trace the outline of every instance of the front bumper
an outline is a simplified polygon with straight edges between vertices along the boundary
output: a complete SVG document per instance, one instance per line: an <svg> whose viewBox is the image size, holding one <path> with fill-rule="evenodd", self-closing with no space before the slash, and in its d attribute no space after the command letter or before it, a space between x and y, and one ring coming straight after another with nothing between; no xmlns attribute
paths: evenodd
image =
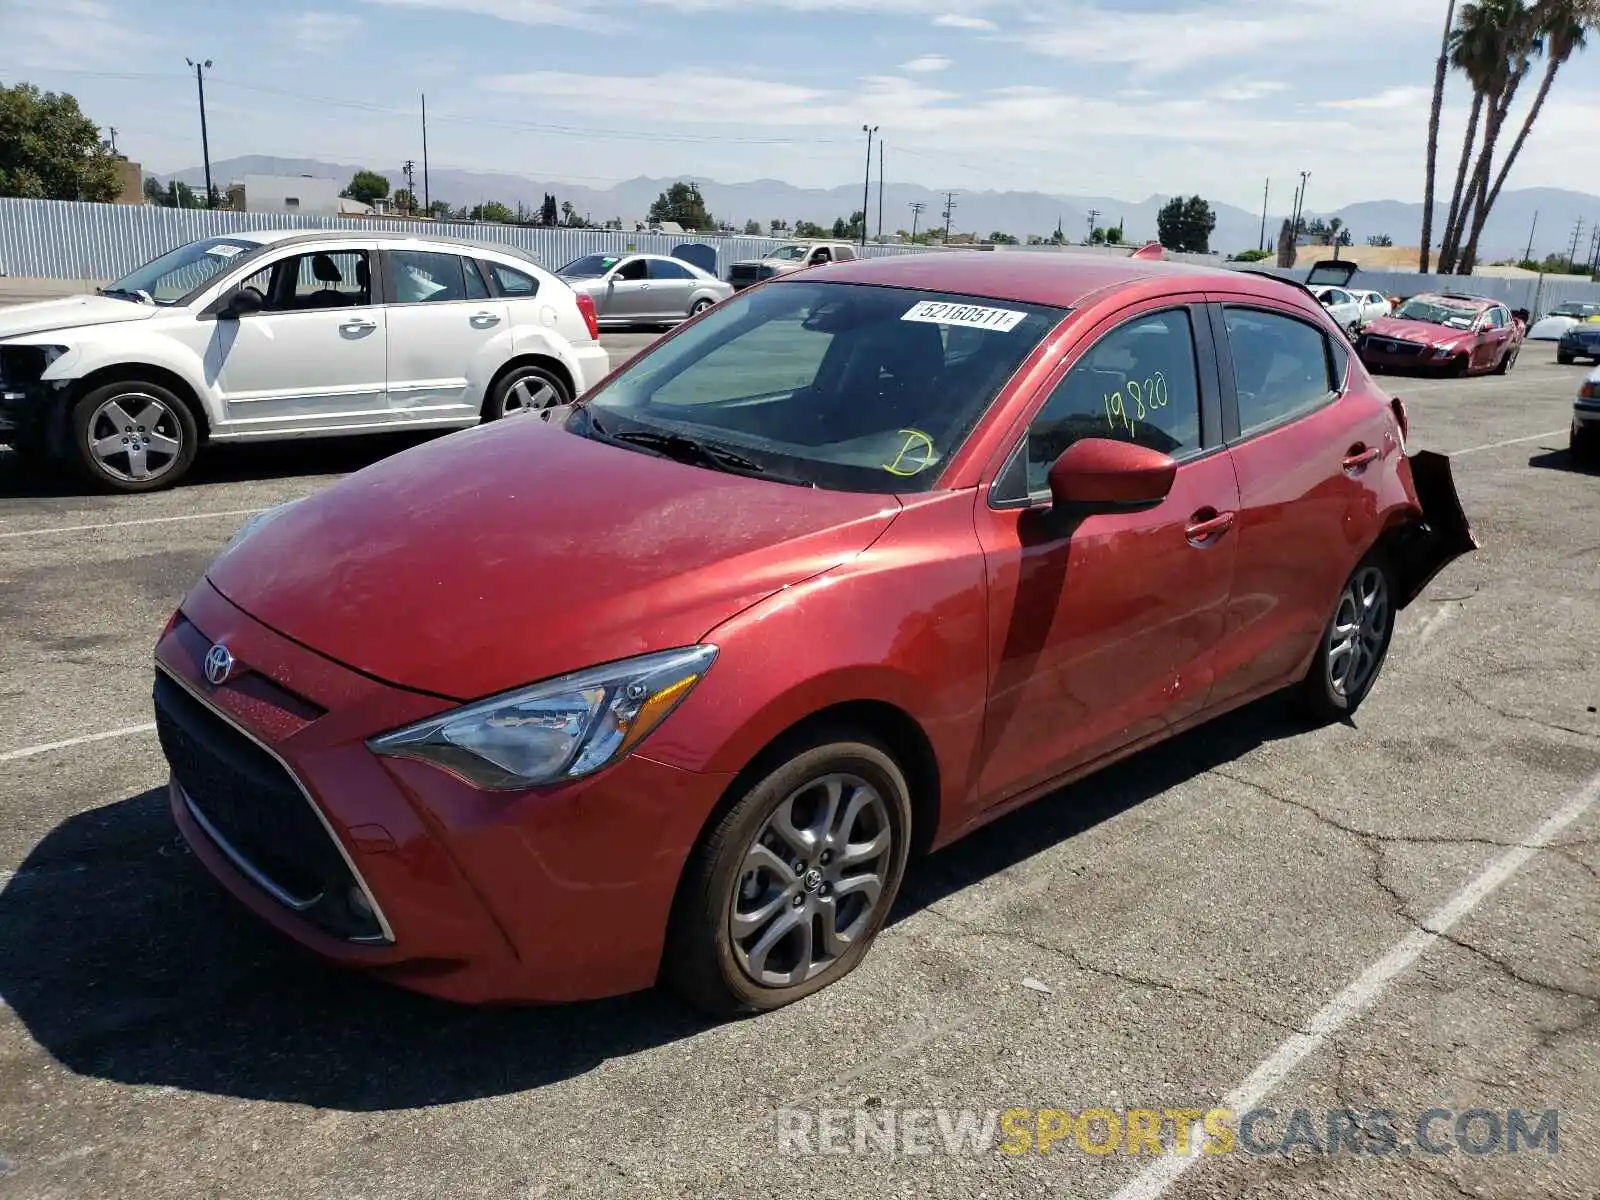
<svg viewBox="0 0 1600 1200"><path fill-rule="evenodd" d="M1357 342L1358 355L1365 366L1397 370L1441 370L1447 368L1457 355L1453 353L1443 358L1437 357L1433 346L1364 334Z"/></svg>
<svg viewBox="0 0 1600 1200"><path fill-rule="evenodd" d="M169 748L173 818L202 863L232 894L277 930L329 961L372 971L408 988L459 1002L562 1002L618 994L651 986L658 971L669 912L684 861L731 777L683 772L635 754L606 772L561 787L490 796L424 763L375 757L365 746L366 737L447 709L449 703L373 681L290 641L250 618L202 581L157 646L157 674L205 710L177 718L224 738L217 726L232 727L232 757L252 768L242 785L186 760L182 748ZM216 688L205 682L204 657L213 643L226 643L239 666L234 676Z"/></svg>
<svg viewBox="0 0 1600 1200"><path fill-rule="evenodd" d="M1576 358L1588 358L1600 360L1600 339L1592 338L1587 338L1580 340L1569 337L1563 337L1557 344L1558 354Z"/></svg>

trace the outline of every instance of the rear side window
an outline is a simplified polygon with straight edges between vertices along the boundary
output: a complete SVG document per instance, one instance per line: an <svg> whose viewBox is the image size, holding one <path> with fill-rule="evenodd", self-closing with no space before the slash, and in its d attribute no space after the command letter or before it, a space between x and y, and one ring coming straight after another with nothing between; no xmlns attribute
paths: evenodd
<svg viewBox="0 0 1600 1200"><path fill-rule="evenodd" d="M1056 386L1027 430L1027 481L1029 493L1047 491L1049 467L1074 441L1094 437L1129 441L1179 458L1201 448L1199 388L1192 323L1186 308L1140 316L1106 334L1086 352Z"/></svg>
<svg viewBox="0 0 1600 1200"><path fill-rule="evenodd" d="M511 298L524 298L534 296L538 290L538 281L531 275L499 263L488 263L488 267L502 295Z"/></svg>
<svg viewBox="0 0 1600 1200"><path fill-rule="evenodd" d="M1336 385L1331 373L1327 341L1321 331L1296 319L1255 309L1227 308L1224 315L1234 371L1241 437L1318 409L1332 398Z"/></svg>
<svg viewBox="0 0 1600 1200"><path fill-rule="evenodd" d="M457 255L439 252L401 250L391 252L390 259L392 266L395 304L407 304L460 301L467 298L462 259Z"/></svg>
<svg viewBox="0 0 1600 1200"><path fill-rule="evenodd" d="M648 260L649 277L653 279L674 280L682 280L694 278L693 274L679 263L665 259L657 258Z"/></svg>

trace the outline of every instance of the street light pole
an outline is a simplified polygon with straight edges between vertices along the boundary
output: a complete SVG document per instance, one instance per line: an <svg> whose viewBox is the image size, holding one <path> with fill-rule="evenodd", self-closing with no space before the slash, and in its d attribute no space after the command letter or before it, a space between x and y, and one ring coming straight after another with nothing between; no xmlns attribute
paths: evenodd
<svg viewBox="0 0 1600 1200"><path fill-rule="evenodd" d="M196 77L200 115L206 194L206 208L214 207L214 195L209 154L208 134L204 90L204 71L212 68L212 61L208 59L201 61L186 58L186 63L194 68Z"/></svg>
<svg viewBox="0 0 1600 1200"><path fill-rule="evenodd" d="M872 140L878 129L878 126L870 126L863 124L862 131L867 134L866 167L864 182L862 217L861 245L865 247L867 243L867 216L870 198L870 188L872 157Z"/></svg>

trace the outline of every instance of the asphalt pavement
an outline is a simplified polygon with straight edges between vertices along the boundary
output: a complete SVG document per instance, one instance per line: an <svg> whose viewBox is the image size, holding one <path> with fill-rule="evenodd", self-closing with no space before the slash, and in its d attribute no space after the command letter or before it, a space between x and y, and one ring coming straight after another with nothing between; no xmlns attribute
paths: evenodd
<svg viewBox="0 0 1600 1200"><path fill-rule="evenodd" d="M0 459L0 1196L29 1197L478 1198L597 1197L1168 1197L1281 1196L1592 1198L1600 1174L1600 479L1568 461L1565 428L1582 369L1556 367L1551 347L1531 345L1509 378L1384 381L1408 401L1415 444L1448 452L1483 550L1449 568L1401 618L1383 679L1353 722L1306 731L1269 699L1050 797L913 867L891 923L859 971L809 1000L762 1018L710 1025L658 993L553 1009L468 1010L427 1001L307 961L230 904L181 847L164 808L165 768L149 723L150 648L174 604L248 512L309 492L395 448L396 440L239 448L206 456L185 487L144 497L93 496ZM1044 1110L1211 1109L1270 1109L1256 1140L1287 1139L1301 1108L1321 1141L1328 1110L1393 1110L1405 1129L1433 1109L1446 1152L1340 1153L1145 1155L1095 1153L1098 1125L1025 1152L950 1153L941 1131L963 1111ZM899 1116L933 1108L933 1154L863 1140L862 1153L810 1154L780 1129L827 1129L832 1109ZM1515 1111L1552 1123L1534 1150L1477 1152ZM649 335L605 339L620 359Z"/></svg>

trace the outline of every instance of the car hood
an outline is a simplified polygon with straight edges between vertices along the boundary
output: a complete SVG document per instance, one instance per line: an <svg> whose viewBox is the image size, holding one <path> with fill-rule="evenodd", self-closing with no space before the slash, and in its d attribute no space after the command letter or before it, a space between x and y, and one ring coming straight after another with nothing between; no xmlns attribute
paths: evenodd
<svg viewBox="0 0 1600 1200"><path fill-rule="evenodd" d="M212 562L206 577L230 602L288 638L380 680L454 699L469 700L606 661L695 643L721 622L777 591L835 567L867 549L900 511L893 496L829 492L717 472L581 438L532 417L514 417L411 449L357 473L285 510Z"/></svg>
<svg viewBox="0 0 1600 1200"><path fill-rule="evenodd" d="M82 295L61 299L28 303L0 308L0 339L57 330L148 319L160 310L153 305L95 295Z"/></svg>
<svg viewBox="0 0 1600 1200"><path fill-rule="evenodd" d="M1379 317L1366 325L1366 332L1375 336L1403 339L1437 347L1449 346L1472 337L1471 330L1454 330L1428 322L1409 320L1392 317Z"/></svg>

